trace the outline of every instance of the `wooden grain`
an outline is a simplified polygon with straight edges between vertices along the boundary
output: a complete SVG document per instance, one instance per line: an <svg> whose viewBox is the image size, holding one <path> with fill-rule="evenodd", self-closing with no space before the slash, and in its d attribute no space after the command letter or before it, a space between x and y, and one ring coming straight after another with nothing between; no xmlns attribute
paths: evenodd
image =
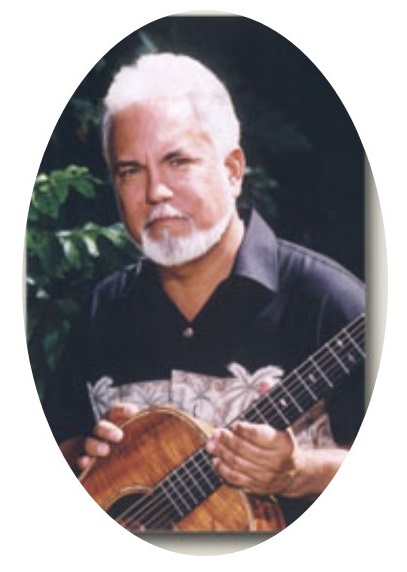
<svg viewBox="0 0 407 572"><path fill-rule="evenodd" d="M80 477L82 484L97 503L107 511L117 499L130 492L147 492L158 483L171 471L205 443L209 434L209 429L175 408L153 407L139 413L123 424L124 438L119 444L114 446L109 457L96 459ZM232 487L222 485L195 509L172 528L182 531L231 531L270 530L276 532L285 526L279 507L273 500L247 495Z"/></svg>

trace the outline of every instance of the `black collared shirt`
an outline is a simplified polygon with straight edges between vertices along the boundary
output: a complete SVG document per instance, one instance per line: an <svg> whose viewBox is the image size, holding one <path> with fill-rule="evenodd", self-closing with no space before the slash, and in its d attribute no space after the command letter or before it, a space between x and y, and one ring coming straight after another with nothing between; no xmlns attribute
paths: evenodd
<svg viewBox="0 0 407 572"><path fill-rule="evenodd" d="M278 239L258 214L253 210L246 223L246 232L230 277L222 282L193 321L189 323L162 290L155 267L150 261L143 260L108 277L94 291L89 309L74 334L72 348L63 362L58 382L44 404L45 410L56 439L60 441L71 436L89 432L95 421L86 389L104 376L112 378L117 385L152 380L167 379L175 369L222 377L230 375L226 367L232 362L239 362L250 372L270 364L280 366L286 373L299 364L358 314L364 311L365 301L363 284L341 266L330 259L299 246ZM332 396L328 406L334 437L339 444L352 442L364 415L364 396L363 377L360 373L340 391Z"/></svg>
<svg viewBox="0 0 407 572"><path fill-rule="evenodd" d="M101 379L108 377L118 386L170 378L173 370L183 370L221 378L230 375L227 365L236 361L250 372L271 364L279 366L286 372L297 366L356 316L365 310L364 285L341 266L330 259L299 246L278 239L256 212L252 212L246 222L246 232L231 275L222 282L193 321L189 323L162 290L154 265L145 260L118 272L104 280L94 291L90 305L80 325L74 332L72 346L61 366L58 380L43 406L55 437L59 442L72 436L89 433L95 422L94 412L89 399L89 389L97 386ZM334 438L338 444L350 444L355 437L363 418L365 409L363 374L361 369L350 377L347 383L333 393L326 405ZM309 506L300 499L281 499L287 523L291 522Z"/></svg>

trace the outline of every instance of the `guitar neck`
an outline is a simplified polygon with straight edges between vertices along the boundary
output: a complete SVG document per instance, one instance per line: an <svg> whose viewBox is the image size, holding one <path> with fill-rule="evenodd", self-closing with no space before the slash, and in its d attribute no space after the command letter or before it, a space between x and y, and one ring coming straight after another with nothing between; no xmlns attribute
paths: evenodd
<svg viewBox="0 0 407 572"><path fill-rule="evenodd" d="M281 430L286 429L315 404L334 390L365 358L365 316L362 314L339 332L336 336L327 342L317 351L280 381L242 413L238 419L256 423L265 423ZM222 480L213 468L211 457L203 446L167 476L156 488L154 492L164 495L180 519L200 504L222 484Z"/></svg>
<svg viewBox="0 0 407 572"><path fill-rule="evenodd" d="M266 423L277 429L286 429L317 402L331 393L342 381L348 377L359 363L363 362L366 356L365 351L365 316L362 314L344 328L334 337L327 342L317 351L291 372L240 415L239 419L255 423Z"/></svg>

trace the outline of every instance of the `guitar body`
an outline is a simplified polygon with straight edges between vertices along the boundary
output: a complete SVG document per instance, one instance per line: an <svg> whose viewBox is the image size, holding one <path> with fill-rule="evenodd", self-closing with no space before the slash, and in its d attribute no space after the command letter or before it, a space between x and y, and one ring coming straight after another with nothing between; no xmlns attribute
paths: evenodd
<svg viewBox="0 0 407 572"><path fill-rule="evenodd" d="M141 412L123 424L124 438L112 450L108 457L96 459L80 477L83 486L100 506L113 518L129 531L136 532L155 530L205 531L268 531L276 533L286 526L279 504L272 498L247 494L224 483L214 469L211 458L203 446L211 433L209 429L178 410L166 407L154 407ZM257 400L242 413L240 418L252 423L266 423L279 430L285 430L316 403L330 394L365 358L365 315L360 314L329 341Z"/></svg>
<svg viewBox="0 0 407 572"><path fill-rule="evenodd" d="M160 530L201 531L265 531L278 532L285 527L284 518L275 499L246 494L236 489L223 484L183 518L174 523L171 518L159 520L160 526L149 528L144 525L141 518L134 513L133 507L144 506L142 513L160 513L161 507L151 501L153 489L172 471L181 465L187 458L204 445L210 433L210 429L198 423L187 415L175 409L166 407L153 407L139 413L121 426L125 434L123 440L112 448L111 454L107 457L95 459L88 469L81 474L80 480L87 491L100 506L123 526L133 532L155 529ZM186 502L179 498L179 503Z"/></svg>

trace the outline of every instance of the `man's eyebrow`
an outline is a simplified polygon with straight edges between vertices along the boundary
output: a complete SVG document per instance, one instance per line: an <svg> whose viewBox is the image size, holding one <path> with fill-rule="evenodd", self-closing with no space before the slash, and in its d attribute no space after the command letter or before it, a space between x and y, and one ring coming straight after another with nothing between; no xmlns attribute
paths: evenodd
<svg viewBox="0 0 407 572"><path fill-rule="evenodd" d="M185 152L180 148L178 149L176 149L167 153L163 156L162 161L166 161L185 155Z"/></svg>
<svg viewBox="0 0 407 572"><path fill-rule="evenodd" d="M179 148L165 154L161 160L161 162L171 161L172 159L183 158L190 160L192 162L196 162L200 159L195 155L197 154L192 154L186 150L182 149L183 148Z"/></svg>

